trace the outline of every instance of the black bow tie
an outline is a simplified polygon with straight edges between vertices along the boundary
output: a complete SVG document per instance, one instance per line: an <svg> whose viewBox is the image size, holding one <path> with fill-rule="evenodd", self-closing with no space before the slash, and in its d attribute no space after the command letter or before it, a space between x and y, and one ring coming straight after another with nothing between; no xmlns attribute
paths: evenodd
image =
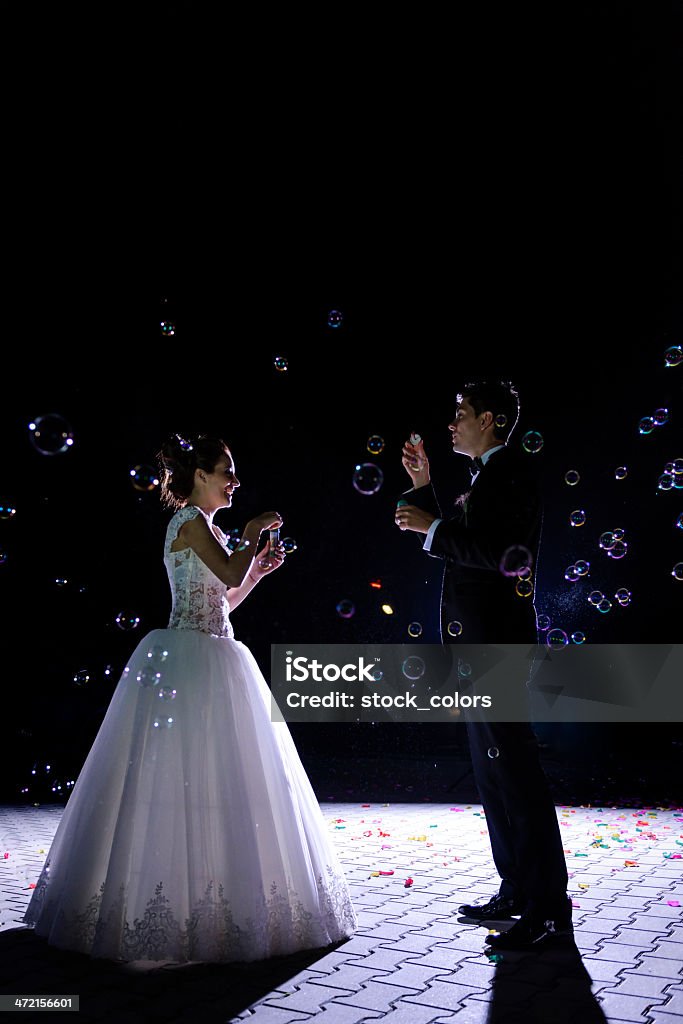
<svg viewBox="0 0 683 1024"><path fill-rule="evenodd" d="M476 476L484 467L484 463L481 457L474 457L471 462L470 471L472 477Z"/></svg>

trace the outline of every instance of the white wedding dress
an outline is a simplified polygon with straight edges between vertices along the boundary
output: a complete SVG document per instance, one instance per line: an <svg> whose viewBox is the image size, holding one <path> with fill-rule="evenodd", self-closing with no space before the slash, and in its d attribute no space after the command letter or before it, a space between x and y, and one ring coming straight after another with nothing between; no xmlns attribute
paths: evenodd
<svg viewBox="0 0 683 1024"><path fill-rule="evenodd" d="M252 961L332 944L354 933L356 920L345 878L329 840L321 811L286 725L270 721L271 693L250 651L233 636L225 587L191 550L170 551L182 523L203 512L192 505L175 513L168 526L164 554L174 602L168 628L150 631L135 650L117 686L104 719L68 801L23 921L57 947L115 960Z"/></svg>

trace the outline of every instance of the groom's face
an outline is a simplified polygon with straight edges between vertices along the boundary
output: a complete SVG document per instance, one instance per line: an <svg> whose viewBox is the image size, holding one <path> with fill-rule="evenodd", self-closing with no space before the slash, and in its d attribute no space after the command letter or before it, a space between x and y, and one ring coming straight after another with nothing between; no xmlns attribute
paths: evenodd
<svg viewBox="0 0 683 1024"><path fill-rule="evenodd" d="M464 398L458 405L455 416L449 425L449 429L451 433L453 451L472 457L478 453L482 437L479 420L475 415L474 410L468 399Z"/></svg>

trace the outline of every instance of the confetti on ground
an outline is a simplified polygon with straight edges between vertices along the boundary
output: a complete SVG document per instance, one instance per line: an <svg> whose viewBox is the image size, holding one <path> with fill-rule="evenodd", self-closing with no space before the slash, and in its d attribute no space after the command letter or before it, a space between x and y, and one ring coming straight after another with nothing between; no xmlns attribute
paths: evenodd
<svg viewBox="0 0 683 1024"><path fill-rule="evenodd" d="M407 943L414 932L422 937L435 921L435 948L448 944L455 933L467 947L467 957L489 963L482 948L485 931L459 921L458 906L464 902L485 902L499 887L481 809L471 805L454 814L448 804L377 804L363 807L359 804L323 804L328 833L346 873L361 923L360 937L405 920L405 935L395 942ZM663 938L680 934L683 891L679 865L668 862L682 858L683 818L679 810L642 808L557 808L563 830L576 937L581 952L607 951L613 942L613 955L596 961L621 961L620 935L639 934L639 917L656 924ZM0 813L0 855L0 883L6 881L6 903L1 907L0 930L20 927L20 913L35 887L45 855L63 809L58 807L37 810L22 808ZM16 825L23 815L28 823L31 815L41 815L40 828ZM625 848L633 848L633 859L624 860ZM368 808L377 816L366 819ZM653 953L649 943L644 953Z"/></svg>

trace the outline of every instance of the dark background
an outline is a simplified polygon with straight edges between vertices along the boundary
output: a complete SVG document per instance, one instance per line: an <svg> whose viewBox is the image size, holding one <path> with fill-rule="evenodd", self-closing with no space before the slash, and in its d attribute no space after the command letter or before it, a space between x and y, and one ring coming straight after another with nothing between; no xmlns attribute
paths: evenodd
<svg viewBox="0 0 683 1024"><path fill-rule="evenodd" d="M392 109L355 132L337 104L310 136L320 143L312 163L291 133L291 157L241 190L251 170L244 159L226 197L230 214L205 224L206 245L185 244L167 192L166 226L152 244L130 240L112 254L108 229L78 222L90 246L63 261L53 224L40 226L41 245L20 232L20 255L6 277L4 329L13 353L4 380L2 499L17 507L12 521L0 520L5 716L2 799L24 801L64 799L66 781L77 777L128 656L146 630L166 625L170 604L161 551L168 513L160 509L157 492L140 493L131 486L130 468L150 463L167 432L219 434L231 446L242 487L217 521L226 530L269 508L280 510L299 550L234 615L235 634L252 648L267 678L270 642L403 641L409 621L421 622L424 642L436 642L441 566L392 525L395 499L410 484L400 464L400 446L412 429L423 434L444 510L469 483L465 459L451 454L447 429L459 387L476 375L510 377L519 387L523 410L512 444L532 428L546 441L535 457L547 500L536 607L569 633L582 628L590 642L678 642L682 630L683 586L669 575L683 554L681 491L659 492L656 483L666 462L683 456L683 367L665 368L664 349L683 340L680 281L679 7L605 4L517 34L492 46L479 37L466 75L454 55L451 107L426 110L404 99L400 81ZM477 799L459 726L293 726L294 737L320 799ZM654 802L681 801L683 724L538 727L557 800ZM50 458L34 450L26 424L51 411L65 416L75 432L73 450ZM593 586L611 593L620 585L632 589L632 605L600 617L584 600ZM385 482L376 496L361 496L352 487L353 466L367 460L382 467ZM622 562L609 562L596 546L600 532L625 527L631 550ZM590 580L571 585L564 581L565 567L582 556L591 562ZM640 437L637 422L660 407L669 408L670 422ZM124 609L141 616L138 630L127 634L113 620ZM341 597L355 602L355 617L343 621L334 610ZM375 458L365 450L370 434L382 435L387 447ZM587 525L572 530L567 519L574 508L586 509ZM345 314L338 330L326 325L331 308ZM582 474L576 488L563 483L568 468ZM378 608L388 598L397 612L389 619ZM277 354L289 359L286 373L273 368ZM160 320L174 322L174 336L162 335ZM85 668L91 679L79 687L72 677ZM613 478L620 464L630 467L625 482Z"/></svg>

